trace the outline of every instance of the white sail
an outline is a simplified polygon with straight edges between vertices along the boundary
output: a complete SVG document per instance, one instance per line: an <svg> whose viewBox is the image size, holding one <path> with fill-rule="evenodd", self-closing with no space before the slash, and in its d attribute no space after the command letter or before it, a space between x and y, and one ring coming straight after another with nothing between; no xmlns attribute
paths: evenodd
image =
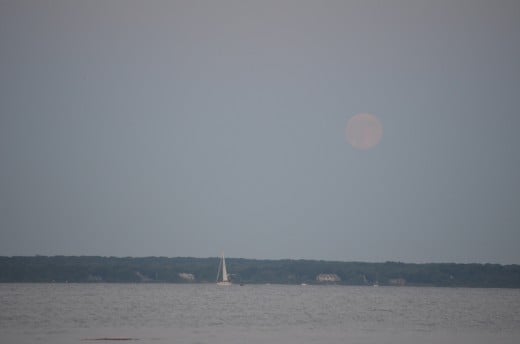
<svg viewBox="0 0 520 344"><path fill-rule="evenodd" d="M231 283L228 278L228 275L226 266L225 261L224 255L222 252L221 262L219 263L219 267L217 275L217 285L231 285ZM219 277L221 269L222 269L222 279L223 280L219 281Z"/></svg>
<svg viewBox="0 0 520 344"><path fill-rule="evenodd" d="M222 253L222 264L223 278L223 282L228 282L228 278L226 266L225 261L224 255Z"/></svg>

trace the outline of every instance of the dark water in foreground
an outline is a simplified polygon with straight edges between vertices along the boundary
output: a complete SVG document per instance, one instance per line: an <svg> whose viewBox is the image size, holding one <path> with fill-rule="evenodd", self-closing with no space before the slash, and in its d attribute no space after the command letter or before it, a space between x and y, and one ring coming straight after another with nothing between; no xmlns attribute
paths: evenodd
<svg viewBox="0 0 520 344"><path fill-rule="evenodd" d="M212 285L139 284L0 284L0 343L170 343L211 344L248 343L411 343L520 343L520 290L504 289L470 289L394 287L298 286L256 285L221 287ZM132 338L132 341L89 341L100 338Z"/></svg>

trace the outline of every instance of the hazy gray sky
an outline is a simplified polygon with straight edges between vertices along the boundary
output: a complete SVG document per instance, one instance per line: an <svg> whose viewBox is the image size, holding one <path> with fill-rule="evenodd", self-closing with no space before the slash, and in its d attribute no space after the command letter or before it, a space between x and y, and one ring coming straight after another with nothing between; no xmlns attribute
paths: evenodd
<svg viewBox="0 0 520 344"><path fill-rule="evenodd" d="M15 255L216 256L223 249L228 256L258 258L308 258L341 260L426 262L432 261L520 263L520 1L506 1L365 1L44 1L0 0L0 255ZM351 147L344 138L347 119L364 112L376 115L383 125L383 138L377 147L364 151Z"/></svg>

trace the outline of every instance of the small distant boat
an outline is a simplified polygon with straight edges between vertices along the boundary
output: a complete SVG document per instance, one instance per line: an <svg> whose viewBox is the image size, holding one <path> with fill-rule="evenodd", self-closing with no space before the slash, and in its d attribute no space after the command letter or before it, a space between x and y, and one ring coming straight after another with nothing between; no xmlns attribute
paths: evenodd
<svg viewBox="0 0 520 344"><path fill-rule="evenodd" d="M232 284L228 277L229 277L227 271L226 267L224 254L222 253L221 259L220 259L218 271L217 276L217 282L216 280L217 285L222 286L228 286ZM222 277L220 280L218 278Z"/></svg>

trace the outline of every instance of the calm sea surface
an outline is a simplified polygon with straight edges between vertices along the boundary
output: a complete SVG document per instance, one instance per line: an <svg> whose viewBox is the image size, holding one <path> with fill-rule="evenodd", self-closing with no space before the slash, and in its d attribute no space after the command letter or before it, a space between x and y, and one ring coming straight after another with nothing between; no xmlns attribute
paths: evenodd
<svg viewBox="0 0 520 344"><path fill-rule="evenodd" d="M0 284L0 343L109 343L116 338L131 338L130 343L186 343L193 344L210 343L214 344L245 343L410 343L520 343L520 290L504 289L470 289L394 287L299 286L255 285L220 287L213 285L138 284Z"/></svg>

